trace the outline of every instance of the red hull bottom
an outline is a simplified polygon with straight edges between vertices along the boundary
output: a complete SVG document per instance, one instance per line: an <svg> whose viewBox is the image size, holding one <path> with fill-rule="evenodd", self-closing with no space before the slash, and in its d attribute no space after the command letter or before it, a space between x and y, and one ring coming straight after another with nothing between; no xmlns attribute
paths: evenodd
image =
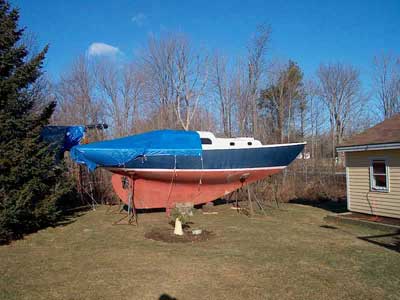
<svg viewBox="0 0 400 300"><path fill-rule="evenodd" d="M214 200L224 196L240 188L245 185L277 173L284 168L278 167L276 168L266 168L230 170L135 170L113 169L112 184L116 193L123 202L128 204L129 190L124 183L124 176L132 183L132 177L134 180L134 206L138 209L163 208L170 209L174 207L176 203L187 202L191 202L195 204L203 204Z"/></svg>

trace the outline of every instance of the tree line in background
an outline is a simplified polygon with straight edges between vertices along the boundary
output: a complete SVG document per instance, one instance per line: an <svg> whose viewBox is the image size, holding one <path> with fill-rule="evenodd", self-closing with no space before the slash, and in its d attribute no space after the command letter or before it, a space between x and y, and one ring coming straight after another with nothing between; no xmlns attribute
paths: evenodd
<svg viewBox="0 0 400 300"><path fill-rule="evenodd" d="M119 137L145 131L164 128L213 131L219 137L252 136L264 143L285 143L308 141L303 159L293 164L292 171L271 179L264 192L275 190L276 194L267 196L286 200L295 197L337 197L344 194L343 178L339 180L341 187L337 188L338 180L335 174L339 166L335 147L348 137L400 111L400 58L384 53L377 55L371 62L371 74L367 74L371 84L368 88L362 87L360 71L353 65L340 62L321 63L312 77L306 79L300 67L295 61L274 59L269 56L271 28L261 24L250 38L246 46L246 54L241 57L229 57L218 51L211 52L195 45L184 34L166 33L160 36L151 35L146 43L129 63L110 58L81 55L61 77L59 81L53 83L53 96L59 104L52 121L57 124L88 124L105 122L111 125L106 135L94 139Z"/></svg>
<svg viewBox="0 0 400 300"><path fill-rule="evenodd" d="M218 51L212 52L196 46L183 34L169 33L159 36L152 35L132 61L122 63L114 59L84 55L79 56L58 82L53 83L53 94L58 104L53 122L59 124L87 124L105 122L111 124L111 130L106 134L108 138L118 137L145 131L164 128L213 131L219 137L253 136L265 143L283 143L307 141L304 159L293 164L292 171L271 179L262 190L271 198L288 199L295 197L338 197L344 193L343 179L339 180L342 188L337 188L338 181L334 174L337 169L338 160L335 149L345 138L370 126L383 118L387 118L400 111L400 58L383 53L373 59L370 77L372 86L366 89L361 85L360 72L354 65L339 62L321 63L313 76L306 79L299 65L292 60L284 61L270 58L268 54L271 37L271 27L261 24L250 38L246 46L246 54L242 57L229 57Z"/></svg>
<svg viewBox="0 0 400 300"><path fill-rule="evenodd" d="M334 157L334 148L350 135L400 111L400 59L383 53L373 59L373 69L370 77L373 87L362 88L359 69L349 64L339 62L321 63L312 78L305 79L302 71L298 64L292 60L284 61L270 59L268 54L271 32L269 26L260 26L247 45L247 56L232 58L216 52L212 54L205 49L195 47L184 34L165 34L160 37L150 36L147 43L138 53L132 61L122 63L113 58L80 56L53 86L53 95L58 105L52 122L59 124L87 124L105 122L111 125L110 137L119 137L147 130L162 128L172 128L188 130L210 130L227 137L249 135L268 143L282 143L307 140L312 157Z"/></svg>

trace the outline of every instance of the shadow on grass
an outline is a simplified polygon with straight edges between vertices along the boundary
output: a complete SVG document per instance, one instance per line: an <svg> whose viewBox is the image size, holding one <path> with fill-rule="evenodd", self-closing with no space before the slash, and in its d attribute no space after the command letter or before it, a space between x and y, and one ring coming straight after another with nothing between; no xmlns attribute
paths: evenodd
<svg viewBox="0 0 400 300"><path fill-rule="evenodd" d="M83 206L77 207L63 211L61 216L59 218L56 223L49 226L50 227L66 226L75 222L77 218L83 215L88 211L92 210L93 209L92 205L87 205Z"/></svg>
<svg viewBox="0 0 400 300"><path fill-rule="evenodd" d="M173 297L169 296L171 295L166 294L162 294L161 296L160 294L159 300L177 300L177 298Z"/></svg>
<svg viewBox="0 0 400 300"><path fill-rule="evenodd" d="M357 237L360 239L368 242L388 249L400 253L400 230L395 231L397 232L379 235L367 236Z"/></svg>
<svg viewBox="0 0 400 300"><path fill-rule="evenodd" d="M120 202L122 203L116 203L108 204L106 214L115 214L128 213L129 208L127 204ZM140 215L141 214L148 214L155 213L166 212L166 208L135 208L135 210L136 214Z"/></svg>
<svg viewBox="0 0 400 300"><path fill-rule="evenodd" d="M0 240L0 246L9 244L14 241L23 239L26 236L37 232L44 229L51 227L53 228L66 226L75 222L78 217L82 215L86 212L92 209L92 205L86 205L88 206L83 206L70 209L63 210L58 218L53 222L42 226L38 228L34 228L30 230L26 228L24 231L20 231L16 232L12 235L10 239L4 240Z"/></svg>
<svg viewBox="0 0 400 300"><path fill-rule="evenodd" d="M289 203L299 204L304 205L306 205L319 208L335 213L340 213L347 212L347 204L346 200L336 201L328 200L330 199L313 200L302 198L297 198L289 200Z"/></svg>
<svg viewBox="0 0 400 300"><path fill-rule="evenodd" d="M136 213L141 214L153 213L166 212L166 209L164 208L150 208L146 209L136 209ZM124 205L124 210L122 210L126 212L128 211L128 207L127 206L125 207Z"/></svg>
<svg viewBox="0 0 400 300"><path fill-rule="evenodd" d="M219 198L211 202L216 206L230 204L235 203L236 201L236 199L232 199L232 198L227 197L225 198ZM241 202L242 200L243 199L238 199L238 202Z"/></svg>
<svg viewBox="0 0 400 300"><path fill-rule="evenodd" d="M322 225L319 227L327 229L332 229L334 230L339 229L337 227L328 225Z"/></svg>

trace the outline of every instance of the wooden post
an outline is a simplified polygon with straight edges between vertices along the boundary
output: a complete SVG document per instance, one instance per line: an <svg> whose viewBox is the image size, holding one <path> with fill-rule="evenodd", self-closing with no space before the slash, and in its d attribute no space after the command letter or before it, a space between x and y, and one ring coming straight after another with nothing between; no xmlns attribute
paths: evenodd
<svg viewBox="0 0 400 300"><path fill-rule="evenodd" d="M257 197L254 191L252 189L251 193L252 191L252 196L253 196L256 203L260 209L263 213L265 216L266 214L265 210L262 204Z"/></svg>
<svg viewBox="0 0 400 300"><path fill-rule="evenodd" d="M254 211L251 197L250 190L250 185L248 185L247 188L248 195L249 207L250 216L253 216L254 215Z"/></svg>

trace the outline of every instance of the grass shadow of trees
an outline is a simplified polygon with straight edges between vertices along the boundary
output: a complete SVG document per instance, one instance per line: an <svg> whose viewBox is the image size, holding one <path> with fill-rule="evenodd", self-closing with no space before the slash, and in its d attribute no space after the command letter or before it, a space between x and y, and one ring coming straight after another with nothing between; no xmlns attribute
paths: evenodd
<svg viewBox="0 0 400 300"><path fill-rule="evenodd" d="M333 213L340 213L347 212L347 202L345 199L341 199L338 201L334 201L330 199L321 199L315 200L304 198L295 198L290 200L289 199L289 203L305 205L320 208Z"/></svg>

